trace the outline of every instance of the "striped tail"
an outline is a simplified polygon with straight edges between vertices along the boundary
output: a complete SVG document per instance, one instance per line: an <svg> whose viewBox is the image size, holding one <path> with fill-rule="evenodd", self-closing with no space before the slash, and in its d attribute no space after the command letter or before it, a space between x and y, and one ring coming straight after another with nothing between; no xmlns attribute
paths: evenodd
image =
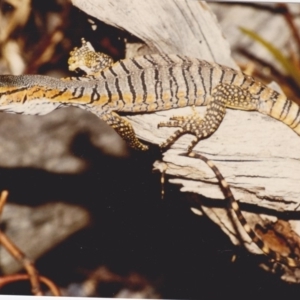
<svg viewBox="0 0 300 300"><path fill-rule="evenodd" d="M266 255L280 263L293 268L300 268L300 261L299 261L287 256L283 256L280 254L270 249L256 234L247 223L247 222L241 211L238 203L235 199L228 184L223 176L213 162L209 160L205 157L198 153L191 152L186 155L193 158L198 158L204 161L212 170L215 174L221 186L222 191L224 195L228 202L229 207L234 211L239 221L251 239L262 251Z"/></svg>
<svg viewBox="0 0 300 300"><path fill-rule="evenodd" d="M258 111L262 113L270 116L284 123L290 127L294 131L300 136L300 109L299 105L292 101L288 99L283 94L273 93L277 96L273 99L265 100L260 100L259 103Z"/></svg>

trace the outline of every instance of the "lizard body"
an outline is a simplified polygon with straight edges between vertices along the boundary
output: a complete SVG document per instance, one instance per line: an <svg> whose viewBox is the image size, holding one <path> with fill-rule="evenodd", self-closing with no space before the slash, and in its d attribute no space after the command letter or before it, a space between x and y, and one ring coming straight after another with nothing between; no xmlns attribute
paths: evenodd
<svg viewBox="0 0 300 300"><path fill-rule="evenodd" d="M188 149L190 151L199 140L212 134L218 127L224 118L227 107L244 110L255 110L279 120L291 127L300 136L300 109L298 105L277 92L269 88L252 77L227 67L193 58L176 55L163 55L155 54L122 60L101 70L97 78L91 78L87 81L67 80L58 79L40 75L23 75L19 76L5 75L0 75L0 110L14 113L37 114L45 114L59 107L72 105L83 108L95 114L114 128L132 147L142 150L148 149L136 138L130 123L118 116L117 112L133 113L152 112L188 106L198 106L207 105L206 115L202 119L196 112L188 116L171 118L169 122L159 124L159 126L180 127L162 146L166 147L182 134L188 132L193 133L195 137Z"/></svg>
<svg viewBox="0 0 300 300"><path fill-rule="evenodd" d="M248 225L239 208L238 202L234 199L229 186L215 165L204 157L191 150L200 139L207 137L217 130L225 115L226 108L249 110L255 110L279 120L286 124L300 136L300 107L295 103L251 77L233 69L217 64L178 55L148 55L122 60L113 64L111 59L106 55L94 52L90 44L83 40L83 46L71 52L69 63L70 70L83 69L88 76L59 79L38 75L23 75L19 76L5 75L0 75L0 110L12 113L20 113L38 115L46 114L60 107L69 106L76 106L89 111L95 114L111 126L135 149L146 150L147 146L143 145L137 138L130 123L119 116L116 112L139 113L152 112L188 106L192 107L206 105L208 110L202 119L195 111L190 116L177 116L164 123L160 123L159 126L180 127L161 147L166 147L172 143L181 135L185 133L192 133L195 137L188 148L187 156L203 159L214 172L221 185L224 195L229 201L230 208L235 212L240 222L254 243L266 254L278 261L291 267L300 267L300 262L289 257L285 257L267 247Z"/></svg>

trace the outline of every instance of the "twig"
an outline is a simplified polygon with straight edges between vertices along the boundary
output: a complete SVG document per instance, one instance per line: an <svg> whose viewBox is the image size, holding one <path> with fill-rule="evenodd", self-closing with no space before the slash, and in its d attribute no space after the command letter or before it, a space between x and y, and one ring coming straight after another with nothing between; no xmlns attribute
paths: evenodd
<svg viewBox="0 0 300 300"><path fill-rule="evenodd" d="M31 277L27 274L16 274L12 275L9 275L1 277L0 278L0 288L1 288L7 284L18 281L31 279L29 278ZM55 284L55 283L48 278L43 276L38 276L39 281L45 284L49 289L53 295L54 296L60 296L62 295L59 289Z"/></svg>
<svg viewBox="0 0 300 300"><path fill-rule="evenodd" d="M32 290L33 294L38 295L42 295L42 293L38 276L38 272L34 266L33 262L30 261L21 250L19 250L17 246L11 241L5 233L0 230L0 242L7 251L18 261L22 264L27 271L32 286ZM0 197L0 215L1 215L3 208L8 196L8 191L5 190L1 192Z"/></svg>
<svg viewBox="0 0 300 300"><path fill-rule="evenodd" d="M23 265L27 272L32 286L32 293L35 295L43 295L42 291L41 290L40 284L38 276L38 272L35 267L32 261L26 257L24 253L20 250L18 248L8 237L5 233L0 230L0 242L9 253L18 261Z"/></svg>
<svg viewBox="0 0 300 300"><path fill-rule="evenodd" d="M30 280L31 285L32 289L32 293L35 295L43 295L40 284L41 281L48 287L54 296L61 296L59 288L49 279L43 276L39 276L36 268L31 260L27 258L25 254L14 244L4 232L0 230L0 242L3 246L17 261L21 263L26 270L28 274L19 274L11 275L0 277L0 288L9 283L20 280ZM4 205L8 197L8 191L5 190L0 193L0 217L2 212Z"/></svg>
<svg viewBox="0 0 300 300"><path fill-rule="evenodd" d="M2 211L8 197L8 192L9 191L5 190L1 192L0 197L0 217L2 212Z"/></svg>

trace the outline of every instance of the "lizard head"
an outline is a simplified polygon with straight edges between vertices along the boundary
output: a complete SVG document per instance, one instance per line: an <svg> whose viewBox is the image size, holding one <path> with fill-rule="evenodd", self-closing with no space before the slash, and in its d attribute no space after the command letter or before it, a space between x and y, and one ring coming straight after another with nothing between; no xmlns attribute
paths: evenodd
<svg viewBox="0 0 300 300"><path fill-rule="evenodd" d="M70 71L75 71L79 69L85 72L87 76L91 76L96 74L103 69L113 64L112 58L104 53L96 52L90 42L88 42L82 37L82 46L79 48L75 47L70 53L70 57L68 61Z"/></svg>

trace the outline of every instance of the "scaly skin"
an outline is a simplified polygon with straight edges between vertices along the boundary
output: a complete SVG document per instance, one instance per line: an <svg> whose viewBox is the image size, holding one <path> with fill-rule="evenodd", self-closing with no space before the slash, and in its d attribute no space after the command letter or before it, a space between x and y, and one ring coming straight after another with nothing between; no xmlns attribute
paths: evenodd
<svg viewBox="0 0 300 300"><path fill-rule="evenodd" d="M96 53L90 44L84 41L81 48L75 48L69 60L70 70L83 69L87 75L82 77L59 79L37 75L24 75L20 76L0 75L0 110L12 113L37 114L45 114L63 106L76 106L87 110L95 114L111 126L135 149L146 150L147 146L143 145L137 138L130 123L119 116L116 112L153 112L188 106L192 107L206 105L207 111L203 119L194 111L190 116L177 116L164 123L160 123L159 126L180 127L161 147L166 147L173 143L181 134L192 133L195 137L188 147L187 156L202 159L213 170L232 209L248 234L256 245L266 254L277 261L291 267L300 267L300 262L288 257L284 257L268 248L248 225L240 210L237 202L234 198L229 187L224 178L214 164L201 155L191 151L193 147L202 139L214 133L224 118L227 108L246 110L255 110L281 121L287 125L300 135L300 109L298 105L290 100L251 77L227 67L193 58L176 55L148 55L122 60L113 64L111 58L101 53Z"/></svg>
<svg viewBox="0 0 300 300"><path fill-rule="evenodd" d="M296 133L300 135L300 109L298 105L249 76L235 70L220 65L178 55L160 55L156 54L122 60L106 67L94 78L90 77L88 81L58 79L37 75L26 75L18 76L0 75L0 109L11 113L40 114L45 114L61 106L73 105L83 108L95 114L110 125L134 148L142 150L148 149L137 139L130 123L118 116L117 112L154 112L178 107L207 105L207 112L203 119L194 113L189 116L178 117L165 123L160 123L159 126L180 127L161 147L167 147L181 135L188 132L196 136L188 148L189 152L199 140L209 136L218 128L225 115L226 107L245 110L256 110L281 121L293 129Z"/></svg>

